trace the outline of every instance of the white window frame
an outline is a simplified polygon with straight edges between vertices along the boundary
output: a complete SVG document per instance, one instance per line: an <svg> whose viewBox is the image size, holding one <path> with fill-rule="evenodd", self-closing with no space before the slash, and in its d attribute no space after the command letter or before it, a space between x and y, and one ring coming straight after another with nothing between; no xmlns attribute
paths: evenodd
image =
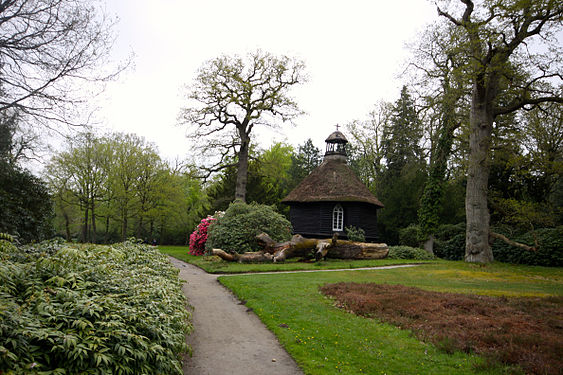
<svg viewBox="0 0 563 375"><path fill-rule="evenodd" d="M335 231L339 231L339 232L343 231L344 225L344 212L343 207L339 204L338 204L334 207L332 215L332 230Z"/></svg>

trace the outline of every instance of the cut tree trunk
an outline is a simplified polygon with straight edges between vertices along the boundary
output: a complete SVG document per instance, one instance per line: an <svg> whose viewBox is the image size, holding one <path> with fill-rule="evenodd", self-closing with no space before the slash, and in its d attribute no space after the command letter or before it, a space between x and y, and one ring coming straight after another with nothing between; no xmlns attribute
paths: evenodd
<svg viewBox="0 0 563 375"><path fill-rule="evenodd" d="M362 243L358 242L337 240L336 236L331 239L315 239L305 238L300 235L294 235L290 241L277 243L270 238L268 234L263 233L257 236L258 244L264 249L259 252L255 252L239 254L231 254L219 249L213 249L211 253L227 261L234 261L242 263L253 262L282 262L292 257L313 255L318 260L325 257L341 259L381 259L386 257L388 253L388 248L386 244L378 243Z"/></svg>

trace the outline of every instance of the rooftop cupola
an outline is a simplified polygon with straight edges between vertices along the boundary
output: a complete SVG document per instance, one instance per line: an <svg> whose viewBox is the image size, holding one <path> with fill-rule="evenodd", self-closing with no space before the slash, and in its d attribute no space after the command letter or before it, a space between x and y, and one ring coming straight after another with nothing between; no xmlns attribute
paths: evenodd
<svg viewBox="0 0 563 375"><path fill-rule="evenodd" d="M337 126L337 130L329 135L327 139L325 140L326 144L326 150L324 158L326 160L341 160L345 162L347 161L346 145L348 142L346 138L343 133L338 130L338 124Z"/></svg>

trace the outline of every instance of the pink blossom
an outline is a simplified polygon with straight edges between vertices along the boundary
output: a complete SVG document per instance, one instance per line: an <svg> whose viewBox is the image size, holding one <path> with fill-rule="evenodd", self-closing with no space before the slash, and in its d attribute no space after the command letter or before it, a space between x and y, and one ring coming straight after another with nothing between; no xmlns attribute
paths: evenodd
<svg viewBox="0 0 563 375"><path fill-rule="evenodd" d="M216 219L211 216L207 216L209 217L202 219L189 238L189 254L194 255L203 255L205 252L205 244L209 235L207 234L210 223Z"/></svg>

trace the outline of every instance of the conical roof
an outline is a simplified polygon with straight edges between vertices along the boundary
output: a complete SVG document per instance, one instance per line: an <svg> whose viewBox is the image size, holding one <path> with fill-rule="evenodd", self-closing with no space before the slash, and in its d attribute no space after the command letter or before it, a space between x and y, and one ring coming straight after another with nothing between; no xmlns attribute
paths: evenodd
<svg viewBox="0 0 563 375"><path fill-rule="evenodd" d="M369 203L381 207L385 207L369 190L360 180L347 164L341 160L325 158L322 164L314 170L293 190L282 201L283 203L302 202L334 201L339 202L360 202Z"/></svg>
<svg viewBox="0 0 563 375"><path fill-rule="evenodd" d="M341 132L337 130L330 134L325 141L325 142L330 143L348 143L348 141L342 132Z"/></svg>

